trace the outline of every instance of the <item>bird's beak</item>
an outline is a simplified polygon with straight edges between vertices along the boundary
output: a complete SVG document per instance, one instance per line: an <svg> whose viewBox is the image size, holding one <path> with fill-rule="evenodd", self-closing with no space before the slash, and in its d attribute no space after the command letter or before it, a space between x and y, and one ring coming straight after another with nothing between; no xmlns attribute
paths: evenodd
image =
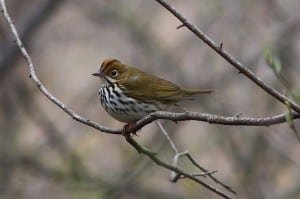
<svg viewBox="0 0 300 199"><path fill-rule="evenodd" d="M101 74L102 73L94 73L92 74L93 76L102 77Z"/></svg>

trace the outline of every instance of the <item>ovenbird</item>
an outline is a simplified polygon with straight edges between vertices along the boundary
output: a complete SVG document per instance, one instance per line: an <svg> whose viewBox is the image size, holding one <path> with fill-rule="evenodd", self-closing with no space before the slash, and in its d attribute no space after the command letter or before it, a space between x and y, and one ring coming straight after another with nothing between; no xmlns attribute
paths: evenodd
<svg viewBox="0 0 300 199"><path fill-rule="evenodd" d="M170 106L175 104L190 96L197 94L207 94L213 92L212 90L184 89L169 81L146 73L136 68L126 65L115 59L105 59L100 68L99 72L92 74L105 80L102 84L99 91L100 99L101 104L106 111L108 113L114 118L129 125L134 123L148 114L160 110L165 110ZM125 130L126 125L124 127Z"/></svg>

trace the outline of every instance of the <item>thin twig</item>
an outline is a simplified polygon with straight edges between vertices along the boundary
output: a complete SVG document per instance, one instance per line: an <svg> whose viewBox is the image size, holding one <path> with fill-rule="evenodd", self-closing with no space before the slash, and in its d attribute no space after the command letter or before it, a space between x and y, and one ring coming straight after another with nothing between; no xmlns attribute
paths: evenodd
<svg viewBox="0 0 300 199"><path fill-rule="evenodd" d="M222 186L226 189L234 194L236 194L236 192L229 186L219 180L211 174L206 175L211 178L214 182ZM189 153L186 153L186 155L191 162L201 170L204 172L208 172L208 170L207 170L198 164Z"/></svg>
<svg viewBox="0 0 300 199"><path fill-rule="evenodd" d="M160 122L161 121L156 121L157 126L158 126L163 133L170 144L172 148L176 154L179 153L179 152L175 144L170 137L165 129Z"/></svg>
<svg viewBox="0 0 300 199"><path fill-rule="evenodd" d="M164 162L158 158L157 157L152 151L150 151L137 143L132 137L128 137L127 140L127 142L133 146L138 152L144 154L149 157L153 161L160 166L177 173L180 175L190 179L196 182L213 192L224 198L233 198L216 188L208 184L192 175L185 172L181 169L177 167L171 165Z"/></svg>
<svg viewBox="0 0 300 199"><path fill-rule="evenodd" d="M198 173L193 173L190 175L196 176L194 177L198 176L205 177L208 175L211 175L217 172L216 170L214 171L210 171ZM179 178L183 179L187 177L184 176L180 176Z"/></svg>
<svg viewBox="0 0 300 199"><path fill-rule="evenodd" d="M222 186L229 191L234 194L236 194L236 192L229 186L222 182L212 175L212 174L218 172L216 171L209 171L198 164L192 157L186 149L185 151L181 152L180 153L175 144L168 134L168 133L159 121L156 121L157 124L160 129L166 137L171 146L175 153L175 155L173 159L173 166L177 167L178 161L180 157L186 156L190 161L190 162L203 172L199 173L191 174L190 175L197 177L195 176L200 176L204 177L208 176L211 179L216 183ZM172 182L176 182L180 179L185 178L185 176L183 176L180 174L173 171L171 172L170 181Z"/></svg>

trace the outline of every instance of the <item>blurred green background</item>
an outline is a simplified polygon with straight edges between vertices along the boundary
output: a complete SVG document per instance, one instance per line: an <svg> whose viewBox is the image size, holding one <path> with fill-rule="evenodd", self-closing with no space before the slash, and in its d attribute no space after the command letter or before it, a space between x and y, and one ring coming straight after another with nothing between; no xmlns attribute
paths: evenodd
<svg viewBox="0 0 300 199"><path fill-rule="evenodd" d="M116 58L125 63L170 80L184 87L199 88L211 88L217 91L212 95L201 96L192 102L182 104L189 110L231 116L241 112L243 116L262 117L286 112L286 108L264 92L237 71L194 35L185 28L175 29L181 23L155 1L122 0L68 0L11 0L7 2L9 11L34 62L38 75L43 83L55 96L80 115L96 121L108 127L122 128L122 124L109 117L102 109L98 97L99 80L90 75L98 70L104 58ZM142 155L138 154L122 137L101 133L73 120L41 94L28 76L28 68L17 49L3 16L0 16L0 198L18 198L22 199L41 198L114 198L130 199L143 198L216 198L218 197L192 181L182 180L175 184L168 181L169 171L159 167ZM263 127L224 126L192 121L178 123L166 122L164 124L180 150L187 149L200 165L210 170L218 170L217 177L238 192L237 198L277 199L300 198L300 146L287 124ZM169 2L178 9L181 13L218 43L223 42L223 48L256 73L267 83L281 92L285 92L285 88L265 62L263 55L264 49L269 49L282 63L282 74L287 81L288 89L300 88L300 13L300 0L245 0L241 1L225 0L192 0L186 1L174 0ZM171 162L174 154L164 137L153 122L138 133L137 141L157 152L163 160ZM180 165L190 172L198 171L186 159L182 159ZM300 129L299 122L295 121L296 127Z"/></svg>

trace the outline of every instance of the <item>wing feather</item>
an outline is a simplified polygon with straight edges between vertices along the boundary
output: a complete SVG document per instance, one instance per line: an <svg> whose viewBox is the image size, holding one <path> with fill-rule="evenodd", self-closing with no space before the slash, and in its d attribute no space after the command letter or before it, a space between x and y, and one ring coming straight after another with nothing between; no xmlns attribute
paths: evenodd
<svg viewBox="0 0 300 199"><path fill-rule="evenodd" d="M160 101L161 102L170 104L175 103L181 100L182 96L182 90L175 84L171 82L158 77L153 76L140 71L136 71L128 78L120 81L120 83L124 85L126 89L125 94L133 98L146 102Z"/></svg>

